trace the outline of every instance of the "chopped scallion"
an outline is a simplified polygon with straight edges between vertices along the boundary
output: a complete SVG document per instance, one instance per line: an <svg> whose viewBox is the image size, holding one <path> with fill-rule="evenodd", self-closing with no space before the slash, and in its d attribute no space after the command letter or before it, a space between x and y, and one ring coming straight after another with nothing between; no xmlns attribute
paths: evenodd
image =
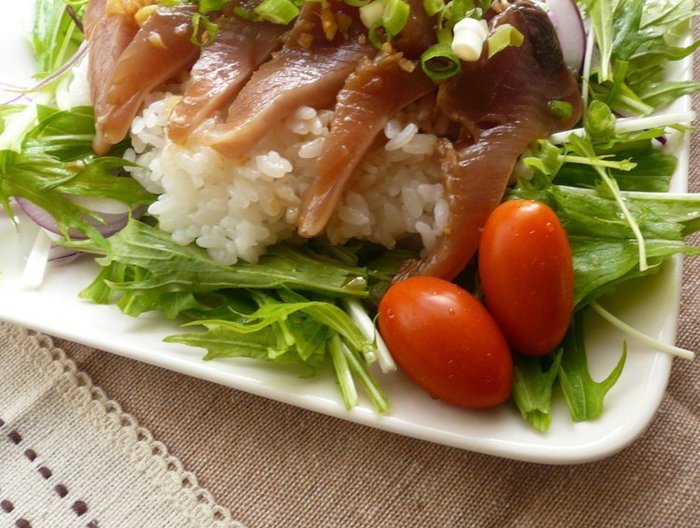
<svg viewBox="0 0 700 528"><path fill-rule="evenodd" d="M236 15L243 19L253 21L257 20L257 17L253 11L249 9L244 8L240 6L236 6L233 11L235 15Z"/></svg>
<svg viewBox="0 0 700 528"><path fill-rule="evenodd" d="M210 12L219 11L228 3L228 0L199 0L199 12L205 14Z"/></svg>
<svg viewBox="0 0 700 528"><path fill-rule="evenodd" d="M509 47L519 47L524 42L524 35L516 28L509 24L502 24L497 27L487 39L488 45L488 57L489 59L498 53Z"/></svg>
<svg viewBox="0 0 700 528"><path fill-rule="evenodd" d="M445 4L444 0L423 0L424 9L427 15L431 17L441 12L445 9Z"/></svg>
<svg viewBox="0 0 700 528"><path fill-rule="evenodd" d="M398 34L403 29L407 22L410 14L410 7L408 3L403 0L387 0L382 17L382 24L387 33L389 40Z"/></svg>
<svg viewBox="0 0 700 528"><path fill-rule="evenodd" d="M261 4L254 9L255 13L262 19L277 24L287 25L292 22L299 14L299 7L289 0L264 0Z"/></svg>
<svg viewBox="0 0 700 528"><path fill-rule="evenodd" d="M218 24L212 22L200 13L198 12L193 14L192 21L193 30L191 40L192 43L197 46L206 46L214 41L218 33Z"/></svg>
<svg viewBox="0 0 700 528"><path fill-rule="evenodd" d="M362 22L368 29L373 27L377 23L381 21L384 11L384 5L382 0L375 0L359 8L360 18Z"/></svg>
<svg viewBox="0 0 700 528"><path fill-rule="evenodd" d="M379 30L383 28L381 19L375 22L368 30L368 38L370 42L375 48L380 49L383 43L381 39L377 33Z"/></svg>
<svg viewBox="0 0 700 528"><path fill-rule="evenodd" d="M440 42L427 49L421 56L421 67L426 75L434 80L444 80L452 77L458 74L461 69L461 64L460 60L452 50L449 44Z"/></svg>

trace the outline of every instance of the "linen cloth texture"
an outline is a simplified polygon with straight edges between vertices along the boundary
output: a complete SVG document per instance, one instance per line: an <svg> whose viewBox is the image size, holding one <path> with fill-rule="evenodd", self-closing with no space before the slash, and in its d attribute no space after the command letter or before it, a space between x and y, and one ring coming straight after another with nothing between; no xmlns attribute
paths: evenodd
<svg viewBox="0 0 700 528"><path fill-rule="evenodd" d="M239 528L241 524L232 520L229 511L216 504L210 493L200 487L194 475L185 471L179 461L168 453L166 448L90 381L61 350L54 347L50 338L2 323L0 327L0 478L0 526L23 528L141 528L150 527L195 528Z"/></svg>

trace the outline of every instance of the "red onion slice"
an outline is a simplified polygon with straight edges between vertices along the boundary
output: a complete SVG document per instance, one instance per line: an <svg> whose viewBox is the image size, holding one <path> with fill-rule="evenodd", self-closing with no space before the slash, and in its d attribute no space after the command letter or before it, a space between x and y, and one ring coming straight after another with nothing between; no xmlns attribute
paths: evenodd
<svg viewBox="0 0 700 528"><path fill-rule="evenodd" d="M582 15L574 0L545 0L548 10L549 17L558 35L565 63L574 71L580 72L583 64L586 50L586 31Z"/></svg>
<svg viewBox="0 0 700 528"><path fill-rule="evenodd" d="M35 85L21 90L23 93L7 101L0 103L0 105L6 105L15 103L25 98L27 93L35 92L40 90L65 74L77 64L88 52L88 47L86 43L83 43L73 56L62 67L55 71Z"/></svg>
<svg viewBox="0 0 700 528"><path fill-rule="evenodd" d="M127 224L129 217L129 210L122 204L121 211L117 212L118 210L113 204L108 207L102 207L108 211L104 212L97 210L96 211L104 221L104 224L91 217L86 217L86 221L97 228L102 235L107 237L119 231ZM28 200L20 197L14 199L21 209L34 223L50 232L58 235L62 234L55 220L47 211ZM76 239L86 239L85 235L78 231L71 231L70 236ZM120 202L113 202L116 204Z"/></svg>
<svg viewBox="0 0 700 528"><path fill-rule="evenodd" d="M67 264L72 262L76 260L81 253L74 249L68 248L58 245L53 245L49 251L48 261L54 264Z"/></svg>

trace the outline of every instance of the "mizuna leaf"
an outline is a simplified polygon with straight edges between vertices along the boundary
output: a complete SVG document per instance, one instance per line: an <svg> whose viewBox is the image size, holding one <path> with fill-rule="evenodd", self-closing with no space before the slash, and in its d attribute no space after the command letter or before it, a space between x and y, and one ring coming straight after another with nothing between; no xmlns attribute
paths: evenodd
<svg viewBox="0 0 700 528"><path fill-rule="evenodd" d="M620 377L625 363L627 352L627 344L623 344L623 352L617 364L609 375L601 382L594 381L589 373L585 351L583 315L580 311L574 318L570 329L563 343L563 351L559 374L560 384L573 421L580 422L597 418L603 411L605 397Z"/></svg>
<svg viewBox="0 0 700 528"><path fill-rule="evenodd" d="M513 399L523 418L539 431L544 432L548 430L551 422L552 389L559 373L562 353L561 349L553 355L550 367L543 369L543 358L516 356L514 363Z"/></svg>

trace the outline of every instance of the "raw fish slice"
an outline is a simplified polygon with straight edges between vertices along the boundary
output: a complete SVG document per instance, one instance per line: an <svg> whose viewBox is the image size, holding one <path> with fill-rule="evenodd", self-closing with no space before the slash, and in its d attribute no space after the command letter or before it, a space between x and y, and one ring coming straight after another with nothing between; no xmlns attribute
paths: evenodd
<svg viewBox="0 0 700 528"><path fill-rule="evenodd" d="M209 131L203 132L199 140L213 147L228 157L241 157L258 143L262 137L299 107L305 105L322 108L331 106L348 75L353 71L361 59L372 52L372 48L357 37L367 30L357 21L353 21L347 31L338 31L332 40L328 40L324 33L321 22L321 3L306 2L284 47L269 61L263 64L253 75L230 107L226 122Z"/></svg>
<svg viewBox="0 0 700 528"><path fill-rule="evenodd" d="M106 14L106 6L107 0L90 0L86 9L86 11L82 21L86 39L90 39L92 37L94 30L98 23Z"/></svg>
<svg viewBox="0 0 700 528"><path fill-rule="evenodd" d="M316 236L323 230L341 198L354 170L390 117L406 106L434 90L434 84L414 63L403 58L401 53L382 54L373 60L365 59L347 79L344 87L338 96L330 134L326 139L318 164L319 175L315 183L307 192L301 211L299 233L306 237Z"/></svg>
<svg viewBox="0 0 700 528"><path fill-rule="evenodd" d="M118 143L126 137L130 126L145 98L153 89L184 72L188 71L199 55L200 48L191 41L193 30L191 22L195 7L189 6L179 6L174 8L159 7L147 20L121 55L111 78L111 83L105 101L107 106L96 113L96 121L97 133L95 147L98 154L103 154L110 146Z"/></svg>
<svg viewBox="0 0 700 528"><path fill-rule="evenodd" d="M90 81L91 95L96 117L108 113L107 96L119 58L135 37L139 29L132 17L121 15L106 15L106 0L92 0L88 6L84 20L85 33L89 48L88 76ZM106 153L111 145L105 142L98 132L93 142L93 149L99 153Z"/></svg>
<svg viewBox="0 0 700 528"><path fill-rule="evenodd" d="M423 0L406 0L410 7L410 11L408 19L401 31L392 42L393 46L407 57L417 59L429 47L436 42L436 33L435 29L437 21L437 16L428 16L425 10Z"/></svg>
<svg viewBox="0 0 700 528"><path fill-rule="evenodd" d="M280 37L287 27L279 24L251 21L235 16L224 16L217 21L218 29L216 38L212 44L202 49L201 54L191 73L191 79L182 98L173 110L168 125L168 132L170 139L177 143L184 143L195 128L216 111L231 103L255 70L261 65L280 44Z"/></svg>
<svg viewBox="0 0 700 528"><path fill-rule="evenodd" d="M424 259L407 263L395 280L418 274L453 279L462 271L477 249L481 230L491 211L500 203L518 158L531 143L560 130L571 128L581 118L582 102L576 81L564 63L555 32L544 11L526 1L515 3L494 19L494 25L511 24L526 37L521 47L509 47L488 60L484 58L472 65L463 65L462 73L455 79L444 84L439 91L438 106L449 118L461 125L463 137L454 145L443 139L440 146L441 164L449 212L447 224L436 244ZM549 103L554 100L568 102L573 111L569 117L556 117L549 109Z"/></svg>

